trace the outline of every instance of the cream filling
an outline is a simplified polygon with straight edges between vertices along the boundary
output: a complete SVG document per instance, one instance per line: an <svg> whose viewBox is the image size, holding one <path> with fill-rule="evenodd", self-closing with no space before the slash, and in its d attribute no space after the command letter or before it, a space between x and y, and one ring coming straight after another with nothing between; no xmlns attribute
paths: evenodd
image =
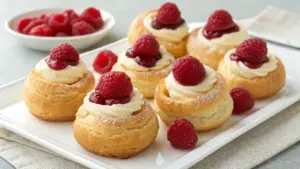
<svg viewBox="0 0 300 169"><path fill-rule="evenodd" d="M235 53L236 49L231 49L233 50L228 51L225 56L224 59L224 63L226 67L226 69L228 69L232 72L237 74L245 78L251 79L257 77L263 77L269 75L267 74L273 71L277 68L277 63L278 61L275 55L269 52L268 52L267 56L269 60L269 61L265 63L260 67L255 69L251 69L246 66L243 62L239 61L233 61L230 59L230 55L234 53Z"/></svg>
<svg viewBox="0 0 300 169"><path fill-rule="evenodd" d="M144 22L144 27L151 33L155 36L166 40L169 41L179 42L180 41L188 35L188 27L186 23L183 24L177 28L173 30L174 29L170 29L164 28L158 30L153 28L151 24L153 19L155 18L157 14L155 13L150 13L149 15L145 17Z"/></svg>
<svg viewBox="0 0 300 169"><path fill-rule="evenodd" d="M199 42L206 45L216 49L224 48L226 46L237 46L243 42L248 36L246 29L241 25L237 23L236 23L239 27L239 31L226 34L225 34L218 38L208 39L202 34L204 26L199 30L197 38ZM228 50L230 49L224 49L224 51Z"/></svg>
<svg viewBox="0 0 300 169"><path fill-rule="evenodd" d="M87 68L85 62L81 60L79 62L76 66L73 66L69 65L65 68L61 70L55 70L50 68L46 62L45 59L40 60L38 63L35 67L35 72L45 79L50 82L57 83L68 84L72 84L76 82L83 77L86 72L87 72Z"/></svg>
<svg viewBox="0 0 300 169"><path fill-rule="evenodd" d="M135 58L130 58L126 56L126 52L123 52L119 57L118 62L123 65L130 70L137 71L147 72L148 71L159 70L164 68L171 64L174 60L173 56L169 53L161 46L160 48L160 52L162 56L162 58L161 59L157 61L155 66L151 67L150 68L139 65L134 59Z"/></svg>
<svg viewBox="0 0 300 169"><path fill-rule="evenodd" d="M167 89L171 98L180 100L184 100L193 99L200 95L200 94L208 91L212 89L213 88L216 81L216 72L210 68L206 66L205 65L206 75L206 76L204 80L198 84L194 86L184 86L177 82L174 77L173 73L170 73L166 79L165 80Z"/></svg>
<svg viewBox="0 0 300 169"><path fill-rule="evenodd" d="M125 104L102 105L93 103L89 101L89 98L92 92L88 93L88 94L84 99L83 107L89 112L95 115L105 118L124 118L132 116L133 113L141 109L144 103L142 93L141 95L135 87L134 89L131 98L130 102L129 102Z"/></svg>

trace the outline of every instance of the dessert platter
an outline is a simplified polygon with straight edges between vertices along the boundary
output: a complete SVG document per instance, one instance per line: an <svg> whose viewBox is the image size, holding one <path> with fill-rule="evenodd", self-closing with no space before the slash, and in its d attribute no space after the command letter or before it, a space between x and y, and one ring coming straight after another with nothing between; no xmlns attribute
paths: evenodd
<svg viewBox="0 0 300 169"><path fill-rule="evenodd" d="M127 38L80 55L75 47L67 43L60 44L52 49L47 57L40 60L32 70L28 76L0 88L0 124L18 134L53 151L61 156L91 168L124 169L158 169L162 168L179 169L190 167L218 149L264 121L270 118L300 99L300 93L297 89L300 83L296 70L298 65L290 58L300 54L296 50L267 43L261 39L248 37L246 24L232 19L230 13L222 9L214 11L208 18L206 24L187 24L176 4L167 2L158 9L148 11L136 17L130 25Z"/></svg>

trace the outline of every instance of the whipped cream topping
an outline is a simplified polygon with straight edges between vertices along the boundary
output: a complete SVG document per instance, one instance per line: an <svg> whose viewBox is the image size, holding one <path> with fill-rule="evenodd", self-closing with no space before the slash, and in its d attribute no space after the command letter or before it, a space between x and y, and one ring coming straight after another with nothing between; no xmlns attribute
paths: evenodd
<svg viewBox="0 0 300 169"><path fill-rule="evenodd" d="M210 68L206 66L204 66L206 71L206 75L204 80L198 84L194 86L184 86L177 82L174 77L173 73L170 73L166 79L165 78L166 86L166 87L169 93L170 97L175 99L182 100L186 100L195 98L202 93L206 92L212 89L217 79L216 78L216 72Z"/></svg>
<svg viewBox="0 0 300 169"><path fill-rule="evenodd" d="M218 48L226 46L236 46L243 42L248 36L246 29L241 25L235 22L238 26L239 27L239 31L225 34L218 38L208 39L202 34L204 27L201 28L198 33L197 39L202 43L208 46L212 46L214 48ZM225 52L229 49L224 49L225 51Z"/></svg>
<svg viewBox="0 0 300 169"><path fill-rule="evenodd" d="M257 77L261 77L269 75L267 74L273 71L277 68L277 63L278 61L275 55L269 52L268 52L267 56L269 60L269 61L265 63L260 67L255 69L251 69L246 66L243 62L239 61L233 61L230 59L230 55L234 53L235 53L236 49L231 49L233 50L228 51L225 56L224 59L224 63L227 69L232 72L237 74L245 78L251 79Z"/></svg>
<svg viewBox="0 0 300 169"><path fill-rule="evenodd" d="M152 25L152 20L156 18L157 13L150 13L149 15L145 17L144 22L144 27L151 33L155 36L166 40L168 41L172 41L176 42L180 41L188 35L188 27L186 23L183 24L174 30L170 29L164 28L158 30L153 28Z"/></svg>
<svg viewBox="0 0 300 169"><path fill-rule="evenodd" d="M86 110L91 113L98 116L105 118L124 118L129 117L135 112L141 109L144 103L142 93L141 95L135 87L133 90L133 91L130 102L129 102L125 104L102 105L93 103L89 101L89 98L92 92L88 93L88 95L84 98L84 102L83 105Z"/></svg>
<svg viewBox="0 0 300 169"><path fill-rule="evenodd" d="M46 62L45 58L40 61L39 61L35 67L35 72L45 79L50 82L57 83L68 84L72 84L76 82L83 77L86 72L87 72L87 68L85 62L80 59L78 64L75 66L68 65L67 67L61 70L55 70L50 68Z"/></svg>
<svg viewBox="0 0 300 169"><path fill-rule="evenodd" d="M173 63L174 59L172 55L166 51L164 47L160 46L160 51L162 58L156 62L156 65L152 67L145 67L141 65L138 64L134 59L135 58L130 58L126 56L126 52L123 52L119 57L118 62L126 67L131 70L136 71L141 71L145 72L149 71L158 70L162 69L168 66L172 63Z"/></svg>

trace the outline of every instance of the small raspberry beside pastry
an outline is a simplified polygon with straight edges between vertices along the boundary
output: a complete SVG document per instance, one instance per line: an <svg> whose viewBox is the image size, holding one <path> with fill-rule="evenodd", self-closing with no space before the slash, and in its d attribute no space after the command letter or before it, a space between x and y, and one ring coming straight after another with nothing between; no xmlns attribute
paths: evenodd
<svg viewBox="0 0 300 169"><path fill-rule="evenodd" d="M80 58L78 52L70 44L64 44L52 49L50 56L40 61L32 71L25 82L24 89L24 100L30 112L35 116L43 120L50 121L70 121L75 119L76 112L83 102L83 99L88 92L93 89L95 81L92 73L87 70L86 65Z"/></svg>
<svg viewBox="0 0 300 169"><path fill-rule="evenodd" d="M171 54L167 52L165 48L158 43L153 35L149 34L145 34L139 38L133 46L126 51L121 54L118 59L118 62L114 65L113 70L123 71L130 77L134 86L142 93L144 97L149 98L154 98L154 93L156 86L160 80L164 78L172 71L173 63L175 60Z"/></svg>
<svg viewBox="0 0 300 169"><path fill-rule="evenodd" d="M140 152L150 145L156 138L158 131L158 120L156 115L151 107L143 98L137 89L132 86L130 78L123 72L112 71L102 75L95 89L84 98L84 103L79 109L76 115L76 119L73 125L73 130L75 138L80 145L89 151L105 156L120 158L128 158Z"/></svg>
<svg viewBox="0 0 300 169"><path fill-rule="evenodd" d="M109 50L101 50L97 55L92 65L93 67L93 72L96 81L100 81L99 80L102 74L109 72L117 61L118 59L117 55L111 51Z"/></svg>
<svg viewBox="0 0 300 169"><path fill-rule="evenodd" d="M141 36L149 33L155 36L159 43L170 53L176 58L186 55L186 44L188 33L188 27L184 20L181 16L181 13L178 8L174 3L167 2L161 6L158 10L156 9L148 11L136 17L134 21L131 23L128 34L128 39L131 44L134 44L138 39Z"/></svg>
<svg viewBox="0 0 300 169"><path fill-rule="evenodd" d="M247 88L254 99L258 99L268 97L273 95L277 92L284 86L285 82L286 75L284 66L281 61L277 56L272 53L268 51L267 44L262 40L255 38L246 40L235 49L233 49L227 52L224 58L220 63L218 68L218 72L224 76L230 88L239 87Z"/></svg>
<svg viewBox="0 0 300 169"><path fill-rule="evenodd" d="M204 64L216 70L220 61L222 60L226 52L231 49L236 47L246 39L248 35L246 29L241 25L237 22L233 20L231 15L227 11L223 10L216 10L208 19L207 23L204 27L200 27L193 30L190 34L188 38L187 45L187 53L197 58Z"/></svg>
<svg viewBox="0 0 300 169"><path fill-rule="evenodd" d="M167 78L160 81L156 89L154 99L156 110L161 119L164 123L168 124L177 119L187 119L194 125L197 131L201 131L208 130L219 127L221 125L230 117L233 109L233 102L231 97L229 94L229 90L223 77L212 69L206 66L204 66L195 58L191 56L185 56L185 57L178 59L175 63L172 71Z"/></svg>

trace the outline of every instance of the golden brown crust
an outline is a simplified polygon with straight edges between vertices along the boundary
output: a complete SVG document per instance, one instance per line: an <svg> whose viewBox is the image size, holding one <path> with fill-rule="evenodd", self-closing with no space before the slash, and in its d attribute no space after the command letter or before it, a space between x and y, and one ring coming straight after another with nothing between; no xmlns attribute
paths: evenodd
<svg viewBox="0 0 300 169"><path fill-rule="evenodd" d="M198 33L201 28L201 27L194 29L189 35L187 42L187 51L188 55L191 55L195 57L202 63L210 67L215 70L217 70L219 62L221 61L227 51L231 49L237 47L235 46L223 46L218 49L212 49L212 47L210 46L208 46L202 43L197 40Z"/></svg>
<svg viewBox="0 0 300 169"><path fill-rule="evenodd" d="M286 75L284 66L279 58L276 59L278 59L277 68L266 76L264 77L256 77L252 79L248 79L240 76L227 70L224 63L224 59L221 61L218 70L218 72L224 76L230 89L236 87L242 87L248 89L254 99L259 99L268 97L273 95L279 91L285 84Z"/></svg>
<svg viewBox="0 0 300 169"><path fill-rule="evenodd" d="M156 110L160 117L164 123L169 124L176 119L180 119L184 118L190 120L195 127L197 131L209 130L217 127L224 123L230 116L232 112L233 108L233 102L229 94L229 90L223 77L219 74L217 74L217 81L213 89L207 92L200 95L195 99L191 101L180 101L169 97L167 89L166 90L165 80L161 80L156 89L155 94L155 104Z"/></svg>
<svg viewBox="0 0 300 169"><path fill-rule="evenodd" d="M24 100L29 110L32 114L40 119L48 121L71 121L75 119L75 115L78 109L83 103L83 99L88 92L93 89L95 83L94 78L91 72L87 72L82 79L75 83L70 85L66 84L62 84L54 83L49 82L39 76L33 71L32 71L25 82L23 91L24 95Z"/></svg>
<svg viewBox="0 0 300 169"><path fill-rule="evenodd" d="M145 103L142 110L141 110L134 115L128 118L123 119L113 118L102 118L91 113L86 111L82 106L76 115L76 120L74 121L73 128L74 135L78 143L83 147L89 151L105 156L120 158L128 158L140 152L150 145L155 139L157 135L159 126L157 117L150 105L145 101Z"/></svg>
<svg viewBox="0 0 300 169"><path fill-rule="evenodd" d="M153 98L154 96L155 89L160 80L163 79L168 76L168 75L172 70L174 59L171 64L163 69L145 72L138 71L134 71L130 70L123 65L118 62L114 65L113 70L116 70L125 72L131 79L131 81L134 87L135 87L140 91L138 92L142 93L145 98Z"/></svg>
<svg viewBox="0 0 300 169"><path fill-rule="evenodd" d="M151 33L144 27L144 23L143 22L145 17L149 15L151 13L156 13L157 11L157 9L153 9L137 16L131 24L129 28L128 37L128 41L133 45L140 36L144 34ZM176 58L182 57L182 56L186 55L186 47L187 37L182 40L183 41L175 42L171 42L161 38L157 37L156 38L161 45L165 47L168 52L170 53Z"/></svg>

